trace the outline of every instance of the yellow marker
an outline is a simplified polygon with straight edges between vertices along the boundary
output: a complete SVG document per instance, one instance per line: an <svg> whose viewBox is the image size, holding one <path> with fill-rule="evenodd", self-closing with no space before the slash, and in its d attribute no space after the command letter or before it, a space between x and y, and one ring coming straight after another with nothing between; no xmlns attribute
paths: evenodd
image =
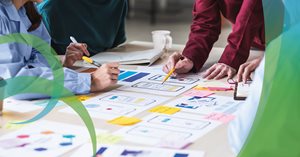
<svg viewBox="0 0 300 157"><path fill-rule="evenodd" d="M167 75L164 79L162 83L162 84L169 79L169 77L174 73L175 69L176 71L175 66Z"/></svg>
<svg viewBox="0 0 300 157"><path fill-rule="evenodd" d="M100 63L96 62L90 58L85 56L84 56L81 58L85 61L98 67L102 66L101 65Z"/></svg>

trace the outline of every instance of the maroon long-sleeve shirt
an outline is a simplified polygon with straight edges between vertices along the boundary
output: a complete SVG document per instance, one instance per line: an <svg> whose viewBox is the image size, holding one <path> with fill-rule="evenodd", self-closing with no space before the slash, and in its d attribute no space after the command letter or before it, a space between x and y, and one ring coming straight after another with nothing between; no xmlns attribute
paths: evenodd
<svg viewBox="0 0 300 157"><path fill-rule="evenodd" d="M247 61L251 47L255 47L263 50L265 46L264 20L262 4L262 0L196 0L193 11L193 22L191 26L191 30L188 41L184 50L183 55L192 60L194 64L193 71L199 71L207 59L214 43L217 41L221 31L221 14L233 24L233 28L231 33L228 37L228 43L218 63L224 63L238 70L240 65Z"/></svg>

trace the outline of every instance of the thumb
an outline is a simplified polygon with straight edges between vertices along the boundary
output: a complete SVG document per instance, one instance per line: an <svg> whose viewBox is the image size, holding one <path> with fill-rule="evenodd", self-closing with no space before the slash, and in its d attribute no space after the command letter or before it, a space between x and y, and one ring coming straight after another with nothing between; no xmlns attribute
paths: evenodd
<svg viewBox="0 0 300 157"><path fill-rule="evenodd" d="M183 68L185 66L185 62L182 60L180 60L176 63L175 68L176 70L179 69Z"/></svg>

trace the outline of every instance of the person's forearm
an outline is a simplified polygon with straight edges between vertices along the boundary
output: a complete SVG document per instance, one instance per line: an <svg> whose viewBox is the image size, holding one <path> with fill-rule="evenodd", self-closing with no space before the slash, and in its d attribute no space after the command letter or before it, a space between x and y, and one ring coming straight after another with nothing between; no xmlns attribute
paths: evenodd
<svg viewBox="0 0 300 157"><path fill-rule="evenodd" d="M189 39L183 52L183 55L193 61L194 65L193 71L196 72L200 70L207 59L213 45L218 39L221 29L221 20L219 8L216 0L209 0L211 1L203 0L197 0L194 7L193 14L194 16L190 34Z"/></svg>
<svg viewBox="0 0 300 157"><path fill-rule="evenodd" d="M218 63L223 63L228 65L237 70L241 64L245 63L249 57L250 49L254 41L255 36L264 31L264 20L263 13L262 4L261 0L244 0L242 6L238 15L236 19L236 23L234 24L232 33L228 36L228 44L225 49ZM260 37L263 38L265 37ZM263 40L265 39L260 39Z"/></svg>

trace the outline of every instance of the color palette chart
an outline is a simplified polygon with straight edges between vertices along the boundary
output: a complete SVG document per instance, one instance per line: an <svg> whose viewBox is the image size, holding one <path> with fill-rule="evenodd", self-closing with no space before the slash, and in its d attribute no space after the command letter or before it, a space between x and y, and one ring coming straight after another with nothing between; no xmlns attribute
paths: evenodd
<svg viewBox="0 0 300 157"><path fill-rule="evenodd" d="M100 155L106 157L204 157L204 153L201 151L196 151L180 150L164 149L160 148L140 147L125 146L117 145L100 145L96 154L96 155ZM71 157L94 156L93 155L91 151L91 146L90 144L86 144L77 150Z"/></svg>
<svg viewBox="0 0 300 157"><path fill-rule="evenodd" d="M127 82L133 82L148 75L150 74L148 73L139 73L131 77L124 80L122 81Z"/></svg>
<svg viewBox="0 0 300 157"><path fill-rule="evenodd" d="M84 127L79 127L72 125L53 122L43 120L36 122L25 127L21 129L4 136L0 137L0 156L6 156L17 157L26 155L31 157L50 156L59 156L82 144L88 140L88 134Z"/></svg>
<svg viewBox="0 0 300 157"><path fill-rule="evenodd" d="M151 74L149 73L144 72L132 71L126 71L122 70L118 78L119 81L126 82L133 82L143 78Z"/></svg>

